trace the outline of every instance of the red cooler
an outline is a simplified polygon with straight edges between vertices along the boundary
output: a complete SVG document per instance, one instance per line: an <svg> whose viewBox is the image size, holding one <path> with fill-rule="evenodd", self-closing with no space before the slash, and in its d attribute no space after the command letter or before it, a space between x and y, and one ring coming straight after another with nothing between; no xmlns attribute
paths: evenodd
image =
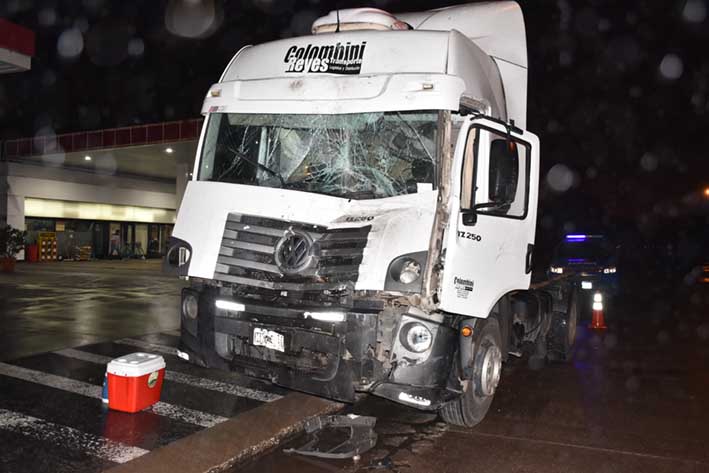
<svg viewBox="0 0 709 473"><path fill-rule="evenodd" d="M164 360L161 356L152 354L138 352L112 360L107 366L108 380L108 389L109 409L132 413L140 411L154 404L159 401L166 366Z"/></svg>

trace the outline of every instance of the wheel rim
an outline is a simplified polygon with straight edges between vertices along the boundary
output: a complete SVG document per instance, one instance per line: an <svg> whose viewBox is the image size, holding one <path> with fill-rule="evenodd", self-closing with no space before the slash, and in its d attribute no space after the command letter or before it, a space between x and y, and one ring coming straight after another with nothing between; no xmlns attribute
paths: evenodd
<svg viewBox="0 0 709 473"><path fill-rule="evenodd" d="M497 386L499 382L502 364L502 353L495 343L491 343L486 346L480 371L480 384L481 393L485 396L492 396L495 392Z"/></svg>

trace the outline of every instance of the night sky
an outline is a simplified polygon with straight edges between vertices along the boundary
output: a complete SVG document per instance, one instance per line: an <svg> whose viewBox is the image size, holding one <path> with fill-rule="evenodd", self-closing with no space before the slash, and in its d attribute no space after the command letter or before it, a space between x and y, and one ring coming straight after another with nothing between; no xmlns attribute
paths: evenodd
<svg viewBox="0 0 709 473"><path fill-rule="evenodd" d="M707 213L700 191L709 181L709 12L707 0L645 1L538 1L520 1L526 18L530 67L528 126L542 141L543 201L542 228L581 228L585 226L624 224L642 228L665 218ZM37 51L31 72L0 76L0 139L93 129L197 117L206 89L215 82L234 53L243 45L308 33L313 19L337 7L376 6L397 13L468 2L403 0L317 2L313 0L159 0L143 1L73 0L1 0L0 16L36 31Z"/></svg>

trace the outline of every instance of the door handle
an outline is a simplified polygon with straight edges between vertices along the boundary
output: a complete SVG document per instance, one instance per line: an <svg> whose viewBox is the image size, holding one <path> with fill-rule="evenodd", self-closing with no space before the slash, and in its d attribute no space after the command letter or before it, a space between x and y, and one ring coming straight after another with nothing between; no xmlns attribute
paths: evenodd
<svg viewBox="0 0 709 473"><path fill-rule="evenodd" d="M533 259L533 255L534 245L532 244L528 244L527 246L526 261L526 265L525 270L526 274L528 274L532 272Z"/></svg>

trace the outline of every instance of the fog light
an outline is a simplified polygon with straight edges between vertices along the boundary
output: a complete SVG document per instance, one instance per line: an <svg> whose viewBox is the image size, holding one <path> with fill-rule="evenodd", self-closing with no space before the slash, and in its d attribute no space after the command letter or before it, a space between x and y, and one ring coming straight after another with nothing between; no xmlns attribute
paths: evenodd
<svg viewBox="0 0 709 473"><path fill-rule="evenodd" d="M401 332L401 341L408 350L418 353L426 351L431 347L432 341L432 335L429 329L422 324L414 322L415 323L410 323L404 326Z"/></svg>
<svg viewBox="0 0 709 473"><path fill-rule="evenodd" d="M183 314L187 317L191 319L196 319L198 315L198 302L197 298L194 294L188 293L183 299L182 304L182 308Z"/></svg>

